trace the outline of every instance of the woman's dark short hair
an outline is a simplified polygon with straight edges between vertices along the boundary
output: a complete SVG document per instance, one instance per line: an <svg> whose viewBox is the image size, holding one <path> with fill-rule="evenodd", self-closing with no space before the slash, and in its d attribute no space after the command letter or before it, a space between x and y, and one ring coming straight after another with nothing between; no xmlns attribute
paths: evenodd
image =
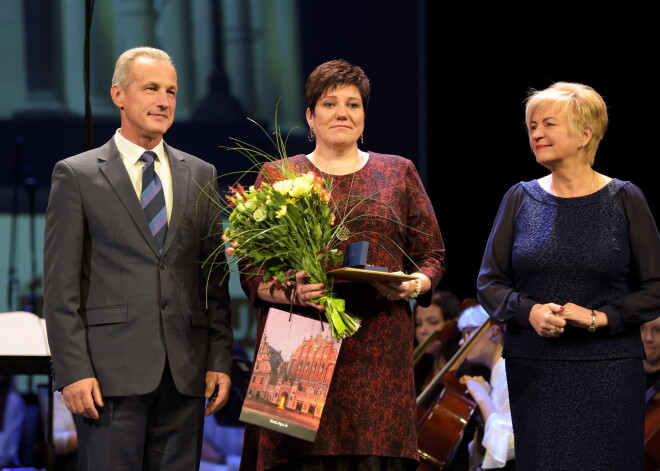
<svg viewBox="0 0 660 471"><path fill-rule="evenodd" d="M367 112L370 94L370 82L363 69L342 59L336 59L321 64L314 69L308 78L305 87L305 93L307 105L311 112L314 113L315 105L327 90L332 90L341 85L352 85L356 86L360 93L365 116Z"/></svg>

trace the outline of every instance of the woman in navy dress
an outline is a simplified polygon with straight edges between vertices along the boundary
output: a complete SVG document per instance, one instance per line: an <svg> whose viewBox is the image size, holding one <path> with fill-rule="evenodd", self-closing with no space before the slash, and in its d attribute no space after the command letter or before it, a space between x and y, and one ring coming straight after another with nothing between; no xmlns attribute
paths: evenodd
<svg viewBox="0 0 660 471"><path fill-rule="evenodd" d="M597 149L607 127L607 108L601 96L592 88L583 84L559 82L542 91L532 91L526 101L526 121L530 143L537 162L551 172L538 180L516 183L504 196L488 240L477 283L479 301L494 319L507 323L504 349L514 431L517 470L641 470L643 466L644 391L643 350L639 326L657 317L660 310L660 239L655 222L642 191L632 183L605 176L592 169Z"/></svg>

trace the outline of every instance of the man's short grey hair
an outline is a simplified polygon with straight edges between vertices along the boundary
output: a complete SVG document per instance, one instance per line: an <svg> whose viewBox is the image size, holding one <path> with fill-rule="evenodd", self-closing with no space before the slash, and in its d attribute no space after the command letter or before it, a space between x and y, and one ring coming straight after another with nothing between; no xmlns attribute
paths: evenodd
<svg viewBox="0 0 660 471"><path fill-rule="evenodd" d="M116 85L125 90L130 84L130 68L133 62L139 57L146 56L158 60L167 62L174 65L169 54L162 50L155 48L142 46L130 49L121 54L117 60L114 71L112 81L112 85Z"/></svg>

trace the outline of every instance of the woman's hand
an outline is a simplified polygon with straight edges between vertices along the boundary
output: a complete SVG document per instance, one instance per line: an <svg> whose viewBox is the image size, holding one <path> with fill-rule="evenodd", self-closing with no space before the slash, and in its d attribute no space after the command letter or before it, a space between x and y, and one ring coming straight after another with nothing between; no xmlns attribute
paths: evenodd
<svg viewBox="0 0 660 471"><path fill-rule="evenodd" d="M546 304L538 304L534 305L530 312L529 319L530 324L539 336L551 338L557 337L563 333L566 322L561 316L561 314L565 308L555 303L548 303Z"/></svg>
<svg viewBox="0 0 660 471"><path fill-rule="evenodd" d="M573 303L568 303L563 306L564 308L560 315L567 323L573 326L586 329L589 328L592 322L592 310L580 306ZM597 311L593 311L596 316L595 323L596 327L602 327L610 324L607 317L604 313Z"/></svg>
<svg viewBox="0 0 660 471"><path fill-rule="evenodd" d="M418 280L392 281L372 281L371 283L383 296L392 301L404 300L408 301L419 295L424 293L430 289L430 279L421 273L415 273L414 275L419 279L419 283L421 283L419 292L416 293L418 286ZM393 273L403 274L403 272L399 271Z"/></svg>
<svg viewBox="0 0 660 471"><path fill-rule="evenodd" d="M315 308L319 310L325 310L322 305L315 303L311 300L319 298L325 294L324 284L318 283L306 283L309 276L306 271L300 271L295 273L295 277L293 299L291 300L292 304Z"/></svg>
<svg viewBox="0 0 660 471"><path fill-rule="evenodd" d="M291 280L283 283L275 279L271 281L260 283L257 292L257 296L264 301L280 304L292 304L324 310L324 307L311 301L313 299L323 296L325 293L324 285L319 283L306 283L310 275L305 271L300 271L295 273L295 281ZM288 277L291 274L287 273Z"/></svg>

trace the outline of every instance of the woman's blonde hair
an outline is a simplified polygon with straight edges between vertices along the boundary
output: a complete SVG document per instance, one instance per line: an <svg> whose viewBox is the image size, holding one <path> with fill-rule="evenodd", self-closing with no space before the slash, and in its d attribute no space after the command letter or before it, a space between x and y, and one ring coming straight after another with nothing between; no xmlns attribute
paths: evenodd
<svg viewBox="0 0 660 471"><path fill-rule="evenodd" d="M592 136L585 148L585 154L589 164L593 165L597 149L604 136L608 123L607 107L602 97L591 87L580 83L562 82L557 82L543 90L531 90L525 101L526 105L526 125L529 134L531 119L535 111L540 107L560 103L560 111L567 119L570 134L574 137L578 136L582 130L588 127L592 130Z"/></svg>

